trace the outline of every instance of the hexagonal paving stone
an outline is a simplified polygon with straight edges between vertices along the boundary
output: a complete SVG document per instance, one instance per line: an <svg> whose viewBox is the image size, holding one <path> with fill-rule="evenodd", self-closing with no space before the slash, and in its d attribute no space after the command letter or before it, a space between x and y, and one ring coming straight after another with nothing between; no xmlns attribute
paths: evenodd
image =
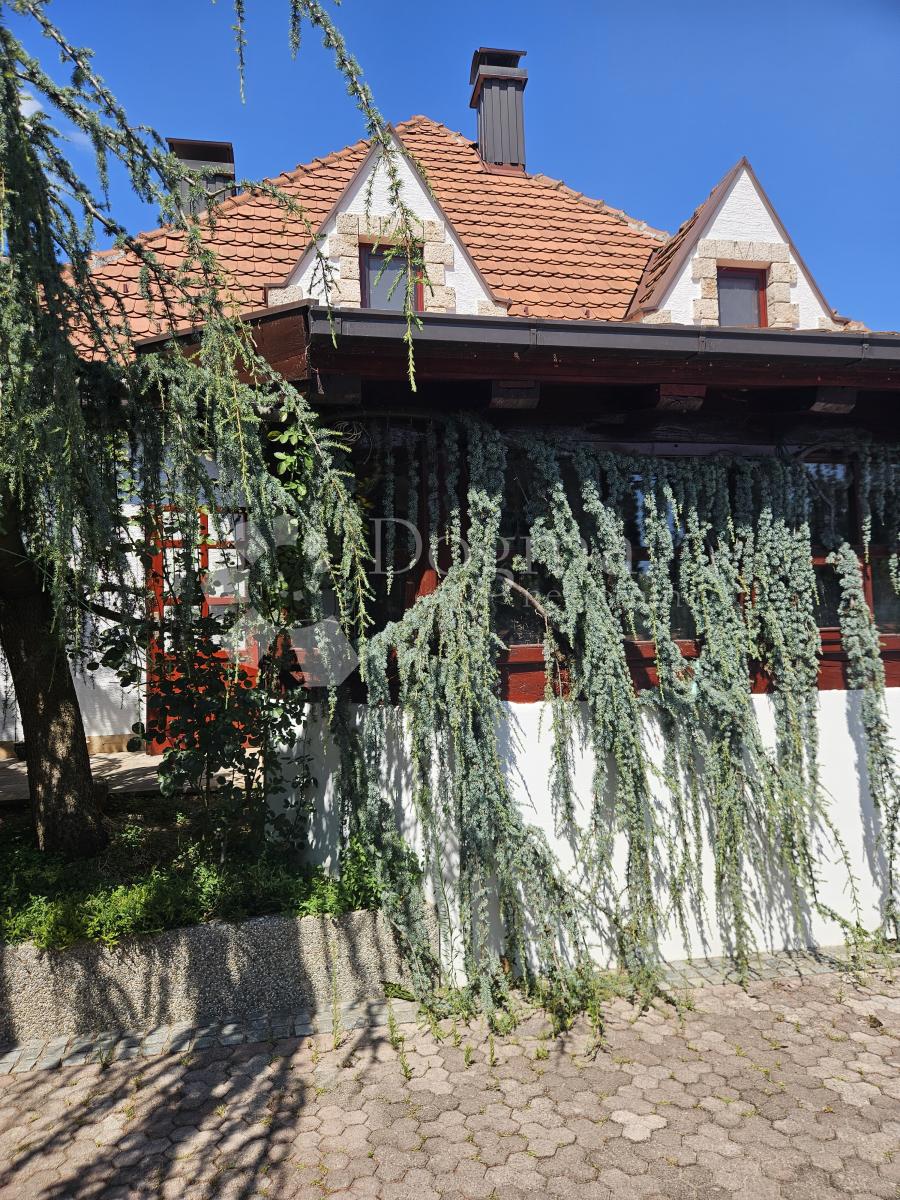
<svg viewBox="0 0 900 1200"><path fill-rule="evenodd" d="M330 1194L386 1200L479 1200L550 1196L585 1198L829 1200L843 1196L897 1197L900 1177L900 984L873 976L868 987L830 974L795 975L755 981L747 993L732 985L704 986L681 1021L665 1006L638 1016L622 1001L610 1003L600 1052L586 1021L553 1040L543 1015L534 1013L509 1039L495 1038L491 1055L483 1022L444 1028L444 1042L413 1024L403 1024L408 1079L385 1031L353 1028L337 1052L328 1033L263 1044L236 1027L237 1044L115 1061L104 1070L96 1062L42 1071L27 1066L54 1057L33 1047L23 1069L0 1076L0 1200L168 1199L317 1197Z"/></svg>

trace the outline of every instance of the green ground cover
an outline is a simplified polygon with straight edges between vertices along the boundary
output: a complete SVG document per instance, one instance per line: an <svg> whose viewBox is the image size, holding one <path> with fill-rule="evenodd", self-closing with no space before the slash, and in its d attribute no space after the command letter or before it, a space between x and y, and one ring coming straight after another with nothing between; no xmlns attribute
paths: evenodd
<svg viewBox="0 0 900 1200"><path fill-rule="evenodd" d="M192 811L183 799L176 805L157 797L122 797L109 801L106 819L113 835L106 851L94 858L70 863L60 856L39 853L31 843L30 824L24 813L8 813L0 817L0 942L32 941L42 948L62 948L86 939L114 946L122 938L211 921L280 913L297 916L340 913L377 906L375 883L368 860L352 842L344 851L340 880L305 863L300 852L257 845L246 828L234 828L224 857L221 843L205 835L206 817L198 808Z"/></svg>

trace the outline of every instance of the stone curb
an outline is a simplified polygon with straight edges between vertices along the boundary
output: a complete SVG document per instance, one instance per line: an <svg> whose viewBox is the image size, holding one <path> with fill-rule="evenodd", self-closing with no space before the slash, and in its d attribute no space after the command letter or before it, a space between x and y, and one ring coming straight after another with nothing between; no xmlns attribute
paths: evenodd
<svg viewBox="0 0 900 1200"><path fill-rule="evenodd" d="M201 1025L174 1023L142 1032L124 1033L101 1031L89 1036L58 1037L47 1040L29 1040L13 1046L0 1046L0 1075L89 1064L107 1064L117 1061L168 1054L183 1054L216 1046L230 1047L247 1044L265 1044L288 1038L331 1034L335 1028L332 1009L278 1014L255 1014L241 1021L229 1020ZM838 973L848 970L850 965L845 947L756 955L748 972L748 981L782 979L798 981L813 976ZM338 1005L338 1027L345 1031L387 1025L389 1002L398 1025L417 1024L420 1007L409 1000L372 1000L361 1004L345 1003ZM668 985L676 990L740 983L730 959L718 958L668 964L664 973ZM880 965L900 966L900 954L892 953Z"/></svg>
<svg viewBox="0 0 900 1200"><path fill-rule="evenodd" d="M300 1010L294 1013L260 1015L241 1021L226 1021L197 1026L184 1023L164 1025L145 1032L121 1033L102 1031L90 1036L59 1037L45 1041L31 1040L12 1046L0 1047L0 1075L43 1069L97 1064L106 1065L116 1061L169 1054L183 1054L216 1046L230 1047L247 1044L263 1044L288 1038L330 1034L334 1031L334 1013ZM388 1000L338 1005L338 1028L347 1032L360 1028L387 1025ZM393 1000L391 1004L397 1024L416 1024L420 1007L411 1001Z"/></svg>

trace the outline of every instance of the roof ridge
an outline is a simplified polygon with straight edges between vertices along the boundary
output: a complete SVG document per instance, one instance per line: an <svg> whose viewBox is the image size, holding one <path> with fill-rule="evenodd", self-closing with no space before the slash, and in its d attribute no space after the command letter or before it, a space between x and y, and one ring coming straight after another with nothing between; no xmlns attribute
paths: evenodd
<svg viewBox="0 0 900 1200"><path fill-rule="evenodd" d="M401 122L395 123L394 128L398 133L416 124L425 124L446 135L453 141L462 143L470 148L474 148L476 144L473 140L460 131L452 129L444 123L422 114L417 114Z"/></svg>
<svg viewBox="0 0 900 1200"><path fill-rule="evenodd" d="M482 159L471 137L421 113L389 126L399 148L421 177L450 235L457 239L486 291L512 315L554 316L561 319L623 319L633 292L636 278L666 235L625 212L542 173L515 172L495 173ZM305 212L313 231L320 229L364 162L373 155L373 139L361 138L349 145L318 156L247 187L240 195L223 198L210 214L216 225L209 235L230 283L250 308L266 303L266 285L296 268L298 255L309 239L299 220L267 196L281 189ZM93 261L124 294L133 292L131 253L113 248ZM181 231L166 224L138 236L141 243L167 263L180 260ZM139 295L131 302L140 333L151 320Z"/></svg>
<svg viewBox="0 0 900 1200"><path fill-rule="evenodd" d="M301 171L307 171L315 164L324 166L335 160L341 159L349 154L370 146L370 139L361 138L337 150L330 151L324 155L314 156L309 162L297 164L292 170L280 172L276 178L291 176Z"/></svg>
<svg viewBox="0 0 900 1200"><path fill-rule="evenodd" d="M639 218L633 217L623 210L607 204L604 200L588 196L584 193L577 191L563 180L541 173L526 173L526 177L549 186L554 190L567 192L573 199L586 205L594 210L603 212L621 221L636 231L663 242L668 240L671 236L667 231L658 229Z"/></svg>
<svg viewBox="0 0 900 1200"><path fill-rule="evenodd" d="M633 217L623 210L611 206L601 199L596 199L574 189L563 180L554 178L542 172L532 172L524 171L525 177L540 183L549 185L555 190L562 190L596 211L601 211L621 221L636 231L661 241L669 240L671 234L667 231L658 229L640 218ZM455 140L459 140L473 148L476 144L459 131L453 131L443 123L423 114L417 114L396 125L397 131L421 122L439 130ZM488 169L482 161L482 168Z"/></svg>

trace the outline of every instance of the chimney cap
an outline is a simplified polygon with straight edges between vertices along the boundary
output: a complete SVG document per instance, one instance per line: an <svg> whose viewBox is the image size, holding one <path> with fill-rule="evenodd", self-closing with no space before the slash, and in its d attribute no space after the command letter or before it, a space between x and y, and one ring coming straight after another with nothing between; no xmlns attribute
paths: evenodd
<svg viewBox="0 0 900 1200"><path fill-rule="evenodd" d="M470 84L475 84L480 66L490 66L508 68L518 68L519 60L526 55L528 51L483 47L479 47L473 55L470 73Z"/></svg>
<svg viewBox="0 0 900 1200"><path fill-rule="evenodd" d="M234 174L234 151L232 142L176 138L166 138L167 142L171 152L184 161L200 162L206 164L222 164L232 169L230 173Z"/></svg>

